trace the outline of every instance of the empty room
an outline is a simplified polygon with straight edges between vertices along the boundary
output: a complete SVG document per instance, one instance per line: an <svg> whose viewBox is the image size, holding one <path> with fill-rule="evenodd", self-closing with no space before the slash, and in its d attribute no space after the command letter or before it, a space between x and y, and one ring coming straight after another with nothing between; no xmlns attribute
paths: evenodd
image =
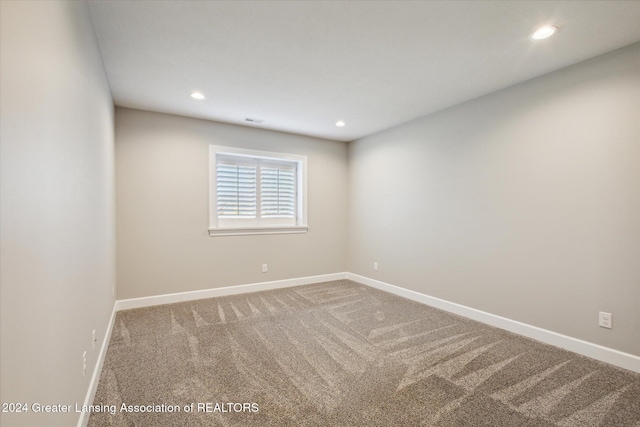
<svg viewBox="0 0 640 427"><path fill-rule="evenodd" d="M227 426L640 427L640 1L351 1L1 0L0 9L0 426Z"/></svg>

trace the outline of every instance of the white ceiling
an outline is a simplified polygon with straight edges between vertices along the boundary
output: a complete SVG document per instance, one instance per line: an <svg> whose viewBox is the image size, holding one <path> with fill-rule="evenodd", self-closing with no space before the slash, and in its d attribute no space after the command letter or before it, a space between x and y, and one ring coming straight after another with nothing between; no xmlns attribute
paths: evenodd
<svg viewBox="0 0 640 427"><path fill-rule="evenodd" d="M89 3L115 105L234 123L345 141L353 140L632 43L640 41L640 1L186 1L93 1ZM535 42L528 37L537 26L550 23L559 27L561 32L549 39ZM197 90L207 96L202 102L191 99L190 93ZM259 125L246 123L247 117L265 120ZM348 126L340 129L334 125L341 118Z"/></svg>

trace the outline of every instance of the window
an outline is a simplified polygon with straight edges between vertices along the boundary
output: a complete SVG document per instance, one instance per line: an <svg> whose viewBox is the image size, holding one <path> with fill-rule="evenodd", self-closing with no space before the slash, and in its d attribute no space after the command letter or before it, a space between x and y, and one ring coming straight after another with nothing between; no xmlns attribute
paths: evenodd
<svg viewBox="0 0 640 427"><path fill-rule="evenodd" d="M209 232L210 236L227 235L292 233L299 233L308 231L306 220L306 157L259 151L216 146L212 145L210 149L210 221Z"/></svg>

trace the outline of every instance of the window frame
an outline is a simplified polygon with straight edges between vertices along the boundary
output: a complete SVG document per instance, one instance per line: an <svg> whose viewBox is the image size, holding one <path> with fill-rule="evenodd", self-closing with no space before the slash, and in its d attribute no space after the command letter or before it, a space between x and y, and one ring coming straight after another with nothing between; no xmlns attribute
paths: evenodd
<svg viewBox="0 0 640 427"><path fill-rule="evenodd" d="M307 156L265 151L221 146L210 144L209 149L209 231L210 237L219 236L269 234L305 233L308 231L307 218ZM239 224L246 223L246 225L230 226L220 224L217 211L217 162L218 156L244 157L254 159L277 162L296 162L296 215L294 224L281 224L271 225L255 224L259 221L260 211L256 212L258 219L245 221L241 219L233 220Z"/></svg>

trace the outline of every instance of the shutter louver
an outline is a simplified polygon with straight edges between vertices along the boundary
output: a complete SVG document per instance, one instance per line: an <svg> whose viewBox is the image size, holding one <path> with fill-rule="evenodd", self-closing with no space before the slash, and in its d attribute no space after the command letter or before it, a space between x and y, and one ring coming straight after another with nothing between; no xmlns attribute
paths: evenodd
<svg viewBox="0 0 640 427"><path fill-rule="evenodd" d="M257 169L256 166L236 164L230 164L219 162L217 166L217 213L219 218L255 218L257 213L256 180Z"/></svg>
<svg viewBox="0 0 640 427"><path fill-rule="evenodd" d="M296 171L294 167L278 166L262 166L260 170L260 216L263 218L295 218L296 214Z"/></svg>

